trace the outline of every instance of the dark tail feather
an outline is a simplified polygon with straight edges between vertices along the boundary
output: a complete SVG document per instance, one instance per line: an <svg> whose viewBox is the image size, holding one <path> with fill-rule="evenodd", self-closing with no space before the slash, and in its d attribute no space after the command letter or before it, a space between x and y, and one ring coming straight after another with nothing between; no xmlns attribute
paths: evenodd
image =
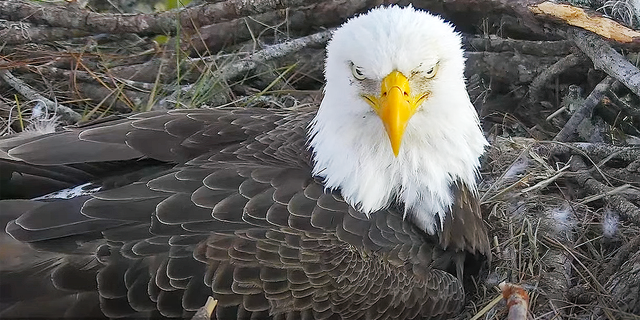
<svg viewBox="0 0 640 320"><path fill-rule="evenodd" d="M78 247L77 242L73 240L76 254L69 254L54 252L45 252L34 249L37 243L29 244L18 241L3 230L0 234L0 318L25 318L37 317L56 318L77 315L81 309L83 314L90 314L97 317L103 317L99 307L99 298L97 292L96 277L99 265L89 253L89 247L94 247L98 244L88 242ZM27 200L6 200L0 202L0 225L12 224L21 214L42 208L46 203Z"/></svg>
<svg viewBox="0 0 640 320"><path fill-rule="evenodd" d="M104 318L100 310L95 277L98 271L98 264L92 263L92 258L80 255L76 256L71 256L64 254L37 251L27 244L19 242L3 232L0 236L0 318L26 318L39 317L52 318L71 317L81 314L85 317L90 314L92 318Z"/></svg>

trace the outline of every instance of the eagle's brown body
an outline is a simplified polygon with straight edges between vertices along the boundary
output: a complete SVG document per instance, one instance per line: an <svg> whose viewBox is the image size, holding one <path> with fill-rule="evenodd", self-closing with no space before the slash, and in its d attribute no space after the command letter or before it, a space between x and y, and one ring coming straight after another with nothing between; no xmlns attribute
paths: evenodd
<svg viewBox="0 0 640 320"><path fill-rule="evenodd" d="M0 238L5 251L0 266L0 317L39 315L50 317L72 316L143 317L188 317L211 296L219 301L214 314L218 319L253 318L308 319L385 319L448 318L459 311L465 298L459 271L465 254L489 255L489 243L476 198L465 188L455 188L456 204L450 210L437 237L428 235L403 218L401 204L373 214L371 220L343 201L338 190L330 191L311 175L311 153L306 144L306 131L316 109L287 110L255 109L208 109L145 113L78 127L65 132L32 138L13 137L0 141L0 188L5 196L35 197L57 189L92 181L103 190L70 199L10 200L0 201L0 216L11 236L43 252L7 252L21 247L20 243L6 236Z"/></svg>

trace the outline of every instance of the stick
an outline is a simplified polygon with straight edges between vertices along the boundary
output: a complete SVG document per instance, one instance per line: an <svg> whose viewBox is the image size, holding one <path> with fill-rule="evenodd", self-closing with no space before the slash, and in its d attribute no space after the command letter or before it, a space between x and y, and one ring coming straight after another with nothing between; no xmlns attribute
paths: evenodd
<svg viewBox="0 0 640 320"><path fill-rule="evenodd" d="M599 37L589 32L571 27L567 32L567 36L574 41L577 46L593 61L595 68L603 71L612 77L616 79L626 86L635 94L640 96L640 71L624 57L616 51L607 43Z"/></svg>
<svg viewBox="0 0 640 320"><path fill-rule="evenodd" d="M572 157L570 163L572 170L576 172L574 177L580 186L585 188L590 194L607 194L603 199L626 220L631 222L640 227L640 209L621 195L617 194L609 194L612 190L615 189L605 185L591 176L587 170L587 166L581 157Z"/></svg>
<svg viewBox="0 0 640 320"><path fill-rule="evenodd" d="M68 124L74 124L81 120L82 116L70 108L57 103L50 100L41 95L30 87L25 83L14 76L7 70L0 70L0 76L4 81L29 100L40 101L44 103L47 109L61 117L61 120Z"/></svg>
<svg viewBox="0 0 640 320"><path fill-rule="evenodd" d="M614 79L608 76L596 86L586 99L583 106L573 114L562 129L553 140L556 141L566 141L570 139L576 131L580 123L590 115L595 107L601 100L609 88L614 83Z"/></svg>
<svg viewBox="0 0 640 320"><path fill-rule="evenodd" d="M332 30L327 30L318 33L288 41L280 44L269 46L251 55L250 57L223 67L217 71L223 79L230 79L240 75L257 67L261 64L266 62L300 50L305 47L312 45L323 44L327 42L331 36Z"/></svg>
<svg viewBox="0 0 640 320"><path fill-rule="evenodd" d="M615 146L610 144L602 143L574 142L576 143L565 143L561 144L557 143L552 143L548 145L548 152L553 155L566 154L572 154L572 149L576 149L582 151L596 163L608 158L617 159L629 162L632 162L640 158L640 146Z"/></svg>
<svg viewBox="0 0 640 320"><path fill-rule="evenodd" d="M640 37L640 33L624 26L610 19L604 17L588 14L584 9L565 4L558 4L548 1L528 7L531 12L557 18L571 25L580 27L584 29L589 30L602 36L619 42L630 43L639 41Z"/></svg>
<svg viewBox="0 0 640 320"><path fill-rule="evenodd" d="M82 30L96 34L103 33L175 34L177 25L190 29L196 26L208 25L270 11L292 7L308 6L322 1L319 0L282 0L278 1L264 0L247 1L243 0L229 0L203 4L178 10L172 10L164 12L151 14L119 14L97 13L82 9L71 9L66 6L55 5L38 2L15 0L17 1L0 1L0 18L12 21L25 21L41 25Z"/></svg>
<svg viewBox="0 0 640 320"><path fill-rule="evenodd" d="M586 61L586 56L581 53L572 53L563 58L559 60L554 64L542 72L531 82L529 89L529 98L531 102L535 101L535 100L540 98L541 94L544 84L548 82L553 78L557 76L565 71L578 65Z"/></svg>

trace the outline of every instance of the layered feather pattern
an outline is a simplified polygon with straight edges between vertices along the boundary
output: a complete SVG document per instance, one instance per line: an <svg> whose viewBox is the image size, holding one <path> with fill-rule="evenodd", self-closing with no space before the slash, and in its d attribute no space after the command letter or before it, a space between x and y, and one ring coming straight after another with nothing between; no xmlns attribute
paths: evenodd
<svg viewBox="0 0 640 320"><path fill-rule="evenodd" d="M39 166L67 167L90 160L94 166L102 161L147 162L146 169L113 176L100 171L90 173L95 185L103 187L99 192L70 199L1 200L0 209L8 222L7 231L15 240L6 238L7 245L17 247L27 242L34 256L22 257L21 263L1 268L0 281L10 294L2 296L2 316L27 316L47 312L50 317L77 315L84 311L109 317L189 317L211 296L220 302L214 313L217 319L271 318L359 319L446 318L458 311L465 298L461 282L454 275L456 257L465 249L486 251L485 244L462 244L454 250L443 250L437 237L426 235L393 208L376 212L369 218L346 203L338 192L328 192L311 174L305 132L314 110L282 111L267 109L215 109L150 113L83 126L7 149L9 165L21 160L22 167ZM12 280L28 278L35 282L29 289L15 290L20 285ZM59 140L69 147L62 149L47 148L49 142ZM102 147L85 149L86 139ZM73 156L64 153L80 144ZM0 141L1 146L12 145L10 139Z"/></svg>

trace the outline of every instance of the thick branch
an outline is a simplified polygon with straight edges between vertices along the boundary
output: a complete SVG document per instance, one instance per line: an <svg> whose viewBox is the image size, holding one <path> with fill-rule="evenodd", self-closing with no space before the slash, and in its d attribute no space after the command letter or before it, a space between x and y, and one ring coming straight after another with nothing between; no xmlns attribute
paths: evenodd
<svg viewBox="0 0 640 320"><path fill-rule="evenodd" d="M545 57L552 56L565 56L577 51L572 41L567 40L553 41L535 41L506 38L468 35L466 33L463 38L463 43L468 50L477 51L504 52L517 52L521 54Z"/></svg>
<svg viewBox="0 0 640 320"><path fill-rule="evenodd" d="M591 158L591 160L597 163L607 158L617 159L628 162L632 162L640 158L640 147L626 146L615 146L610 144L600 143L594 143L576 142L574 143L558 143L548 144L548 153L555 155L576 153L571 150L573 149L577 149L583 152Z"/></svg>
<svg viewBox="0 0 640 320"><path fill-rule="evenodd" d="M640 33L624 26L610 19L597 15L588 14L584 9L565 4L558 4L548 1L544 2L536 5L530 6L530 10L536 14L540 14L559 19L567 24L579 27L593 32L612 40L625 43L640 42Z"/></svg>
<svg viewBox="0 0 640 320"><path fill-rule="evenodd" d="M66 6L52 5L17 0L19 1L0 1L0 18L15 21L25 21L55 27L72 28L97 33L128 33L151 34L170 34L175 32L177 24L190 29L194 27L212 24L249 15L280 9L313 4L321 0L281 0L277 1L261 0L252 1L230 0L214 3L208 3L179 10L174 10L156 14L110 14L96 13L85 10L70 10Z"/></svg>
<svg viewBox="0 0 640 320"><path fill-rule="evenodd" d="M567 34L584 53L591 58L596 68L605 72L612 77L616 79L626 86L637 95L640 96L640 71L631 63L599 37L589 32L578 29L572 28L567 31Z"/></svg>
<svg viewBox="0 0 640 320"><path fill-rule="evenodd" d="M69 39L71 37L79 37L89 35L89 32L73 29L64 28L42 27L36 26L32 24L23 22L5 22L4 25L0 25L0 44L9 44L7 45L30 43L41 43L47 41L52 41Z"/></svg>

